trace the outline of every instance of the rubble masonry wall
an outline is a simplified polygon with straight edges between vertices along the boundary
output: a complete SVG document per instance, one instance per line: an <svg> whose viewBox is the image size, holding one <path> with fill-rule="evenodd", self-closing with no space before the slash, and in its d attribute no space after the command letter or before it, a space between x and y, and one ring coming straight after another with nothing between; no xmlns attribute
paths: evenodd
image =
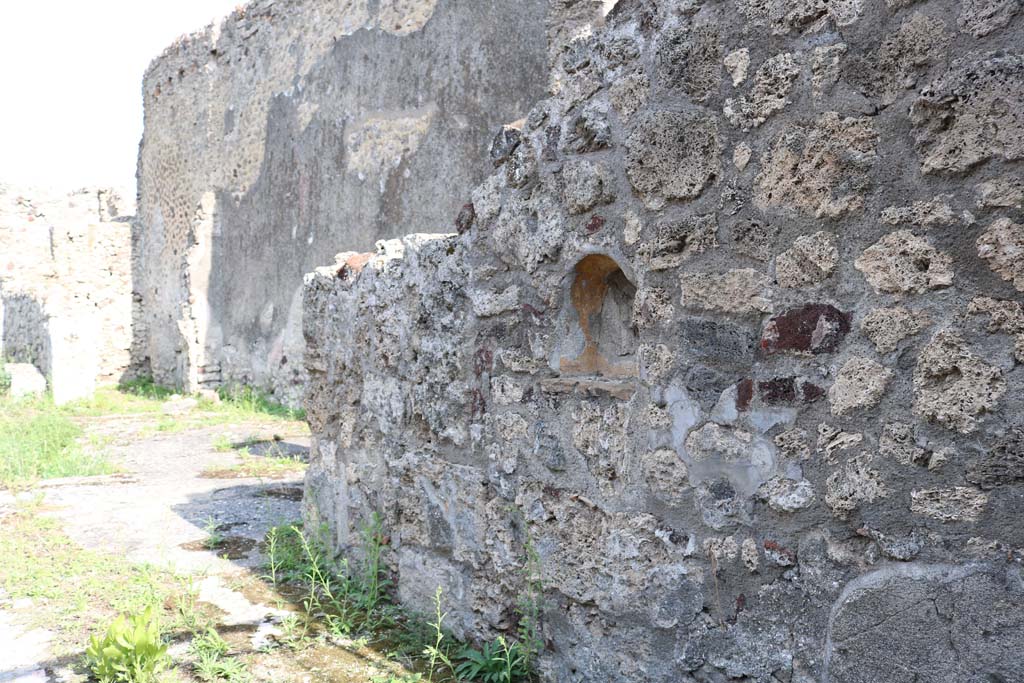
<svg viewBox="0 0 1024 683"><path fill-rule="evenodd" d="M315 441L306 490L307 523L326 524L339 551L358 546L357 528L375 511L382 514L400 598L426 612L436 587L443 587L451 626L463 637L487 637L513 628L527 546L536 548L545 587L543 675L546 681L662 681L911 682L1024 680L1024 526L1024 124L1024 14L1015 0L684 0L620 0L604 28L570 42L554 62L553 95L533 107L520 131L504 128L490 149L497 167L457 217L458 234L415 234L378 243L376 252L343 254L308 277L304 296L308 413ZM410 232L436 232L438 223L401 223Z"/></svg>

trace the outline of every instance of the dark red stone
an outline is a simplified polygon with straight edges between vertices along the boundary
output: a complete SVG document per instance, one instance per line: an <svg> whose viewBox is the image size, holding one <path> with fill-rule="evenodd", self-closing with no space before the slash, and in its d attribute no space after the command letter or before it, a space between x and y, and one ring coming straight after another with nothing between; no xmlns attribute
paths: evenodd
<svg viewBox="0 0 1024 683"><path fill-rule="evenodd" d="M604 217L594 214L586 227L586 231L590 234L596 233L598 231L605 225L606 221Z"/></svg>
<svg viewBox="0 0 1024 683"><path fill-rule="evenodd" d="M753 381L750 379L742 379L737 386L737 392L736 407L738 411L745 411L749 409L751 401L753 397Z"/></svg>
<svg viewBox="0 0 1024 683"><path fill-rule="evenodd" d="M804 402L809 403L816 401L824 397L826 392L825 389L817 385L805 381L802 383L801 388Z"/></svg>
<svg viewBox="0 0 1024 683"><path fill-rule="evenodd" d="M766 353L771 354L788 351L807 352L818 354L834 351L851 328L849 315L828 304L810 303L801 307L790 309L770 320L766 325L761 341L761 347Z"/></svg>
<svg viewBox="0 0 1024 683"><path fill-rule="evenodd" d="M794 377L782 377L758 382L759 395L762 401L767 404L772 405L784 403L793 403L796 399L796 383Z"/></svg>
<svg viewBox="0 0 1024 683"><path fill-rule="evenodd" d="M470 230L475 220L475 208L472 203L468 203L463 206L458 215L455 222L458 234L464 234Z"/></svg>
<svg viewBox="0 0 1024 683"><path fill-rule="evenodd" d="M489 372L493 366L493 351L485 347L480 347L476 352L474 358L474 374L478 377L485 372Z"/></svg>
<svg viewBox="0 0 1024 683"><path fill-rule="evenodd" d="M468 406L471 419L475 419L484 415L486 411L486 401L481 390L477 389L471 389L468 393Z"/></svg>

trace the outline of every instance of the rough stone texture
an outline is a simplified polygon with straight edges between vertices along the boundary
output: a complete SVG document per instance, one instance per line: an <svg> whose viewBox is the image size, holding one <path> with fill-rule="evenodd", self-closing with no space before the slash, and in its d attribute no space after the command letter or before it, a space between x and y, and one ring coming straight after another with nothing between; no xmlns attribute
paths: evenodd
<svg viewBox="0 0 1024 683"><path fill-rule="evenodd" d="M942 681L1012 681L1019 678L1019 649L1022 645L1020 605L1024 595L1019 568L991 569L979 566L957 566L917 562L874 569L846 586L830 615L824 681L862 683L878 681L938 683ZM885 648L872 646L886 642Z"/></svg>
<svg viewBox="0 0 1024 683"><path fill-rule="evenodd" d="M841 312L833 306L824 304L807 304L802 307L788 310L781 314L770 319L766 325L761 341L761 348L769 354L785 351L804 352L815 354L834 352L850 329L850 316Z"/></svg>
<svg viewBox="0 0 1024 683"><path fill-rule="evenodd" d="M378 239L412 232L417 225L432 231L448 231L470 191L492 168L482 145L501 125L520 119L545 91L548 50L546 24L564 10L559 1L343 0L254 1L223 20L176 42L151 64L144 79L145 130L139 156L139 264L135 287L142 299L147 333L139 355L158 382L193 390L240 382L272 391L280 401L298 402L302 389L301 286L304 273L329 260L340 247L365 251ZM601 14L598 7L575 7L579 31Z"/></svg>
<svg viewBox="0 0 1024 683"><path fill-rule="evenodd" d="M914 411L918 414L966 434L976 429L980 415L993 410L1007 389L1007 384L1000 368L987 363L966 348L963 339L954 332L943 330L936 334L922 350L914 371L913 382L915 393Z"/></svg>
<svg viewBox="0 0 1024 683"><path fill-rule="evenodd" d="M838 254L834 236L825 232L818 232L811 235L803 236L796 239L793 247L779 255L776 260L776 280L781 287L801 287L819 282L829 277L833 272L837 264Z"/></svg>
<svg viewBox="0 0 1024 683"><path fill-rule="evenodd" d="M727 99L723 110L726 117L732 124L746 130L760 126L774 113L784 108L789 102L787 96L800 72L800 68L792 54L786 53L772 57L764 62L755 73L752 86L748 94L737 99Z"/></svg>
<svg viewBox="0 0 1024 683"><path fill-rule="evenodd" d="M930 320L928 314L922 311L915 311L902 307L885 307L871 310L861 321L861 331L875 346L880 353L890 353L898 348L899 342L920 332L928 325Z"/></svg>
<svg viewBox="0 0 1024 683"><path fill-rule="evenodd" d="M976 187L977 201L977 206L982 209L995 208L1024 208L1024 178L1007 175L991 179L981 183Z"/></svg>
<svg viewBox="0 0 1024 683"><path fill-rule="evenodd" d="M949 256L937 250L926 239L918 237L908 230L900 230L887 235L863 252L855 262L855 267L862 272L869 283L878 293L917 293L949 286L953 279L952 261Z"/></svg>
<svg viewBox="0 0 1024 683"><path fill-rule="evenodd" d="M139 334L139 310L133 297L132 280L133 251L131 205L110 189L84 189L69 193L39 188L21 188L0 183L0 359L33 364L47 379L57 404L90 396L96 385L135 378L138 369L132 362L133 347Z"/></svg>
<svg viewBox="0 0 1024 683"><path fill-rule="evenodd" d="M945 74L926 86L913 106L911 119L915 127L922 173L962 172L988 159L1016 160L1024 157L1024 55L995 53L983 54L974 53L954 60Z"/></svg>
<svg viewBox="0 0 1024 683"><path fill-rule="evenodd" d="M444 587L451 628L471 638L514 632L526 545L536 549L544 585L542 678L547 681L819 682L1018 681L1024 660L1020 563L1024 561L1019 436L1024 408L1024 368L1014 357L1016 290L978 256L976 240L998 219L1022 222L1016 202L1021 12L980 39L956 26L966 3L787 0L676 3L620 0L601 27L573 33L552 61L552 94L528 113L517 145L477 188L457 234L384 240L356 269L350 254L308 276L304 298L308 413L314 438L305 502L308 524L327 523L338 551L358 552L358 527L374 510L382 515L390 544L385 556L400 596L426 611L435 586ZM798 74L757 99L757 73L777 55L791 55ZM726 101L765 104L768 118L747 130L729 120ZM480 136L482 161L492 166L487 146L501 128Z"/></svg>
<svg viewBox="0 0 1024 683"><path fill-rule="evenodd" d="M632 186L650 208L660 208L669 200L691 199L700 195L704 188L719 172L719 156L718 125L715 119L708 116L655 110L633 127L626 141L625 169Z"/></svg>
<svg viewBox="0 0 1024 683"><path fill-rule="evenodd" d="M989 320L988 331L1005 333L1013 336L1015 357L1018 362L1024 363L1024 307L1018 302L997 300L987 297L980 297L972 300L969 305L968 312L976 314L989 314Z"/></svg>
<svg viewBox="0 0 1024 683"><path fill-rule="evenodd" d="M844 118L835 112L826 112L812 122L791 126L773 143L768 157L757 179L755 201L764 208L794 208L818 218L837 218L845 214L860 211L863 206L863 195L868 179L868 171L876 158L877 134L868 118Z"/></svg>
<svg viewBox="0 0 1024 683"><path fill-rule="evenodd" d="M940 196L931 200L915 202L908 206L891 206L882 210L881 219L884 224L897 226L908 225L927 229L934 227L948 225L955 223L957 219L955 213L949 203L951 196Z"/></svg>
<svg viewBox="0 0 1024 683"><path fill-rule="evenodd" d="M843 415L854 410L868 408L876 405L885 393L886 387L893 375L892 371L872 359L863 357L855 357L848 360L840 369L832 386L829 390L829 399L833 415Z"/></svg>
<svg viewBox="0 0 1024 683"><path fill-rule="evenodd" d="M1011 283L1019 291L1024 292L1024 225L1003 218L993 222L977 241L978 255L987 261L991 269L1003 279Z"/></svg>
<svg viewBox="0 0 1024 683"><path fill-rule="evenodd" d="M981 37L1007 26L1021 7L1020 0L964 0L957 21L961 31L971 34L976 37Z"/></svg>

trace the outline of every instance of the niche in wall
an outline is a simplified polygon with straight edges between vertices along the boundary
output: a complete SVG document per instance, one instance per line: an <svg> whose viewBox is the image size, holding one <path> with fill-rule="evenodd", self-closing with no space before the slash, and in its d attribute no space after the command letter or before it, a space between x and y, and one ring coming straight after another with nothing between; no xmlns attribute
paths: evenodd
<svg viewBox="0 0 1024 683"><path fill-rule="evenodd" d="M637 376L636 354L637 334L632 322L632 313L636 290L615 260L603 254L593 254L585 257L576 264L569 294L572 310L568 322L568 337L559 361L559 369L563 375L621 378Z"/></svg>

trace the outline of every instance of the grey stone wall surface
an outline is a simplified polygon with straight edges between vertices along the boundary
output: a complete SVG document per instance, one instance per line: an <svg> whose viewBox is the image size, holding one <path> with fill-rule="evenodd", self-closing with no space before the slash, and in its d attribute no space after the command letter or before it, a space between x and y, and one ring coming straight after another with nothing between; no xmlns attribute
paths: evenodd
<svg viewBox="0 0 1024 683"><path fill-rule="evenodd" d="M327 525L338 551L358 548L358 529L374 511L382 515L399 597L424 611L441 585L452 628L467 638L513 631L528 544L536 549L545 588L543 676L547 681L1024 682L1024 213L1024 13L1016 0L679 0L621 0L599 27L568 39L552 65L552 96L537 103L521 127L496 130L489 156L498 166L472 193L451 234L415 234L378 243L375 252L346 252L307 277L304 298L308 413L315 443L305 491L308 523ZM410 233L436 232L437 223L406 222Z"/></svg>
<svg viewBox="0 0 1024 683"><path fill-rule="evenodd" d="M289 402L298 402L302 387L301 288L303 275L343 248L368 249L381 237L396 237L423 225L432 231L444 231L469 196L463 194L485 177L491 166L486 156L487 131L522 117L547 89L548 15L563 17L559 29L583 22L601 3L534 0L256 0L219 23L180 40L152 63L144 79L145 130L139 155L140 255L136 283L148 332L140 353L158 382L194 390L231 382L256 385Z"/></svg>
<svg viewBox="0 0 1024 683"><path fill-rule="evenodd" d="M59 403L89 396L97 384L114 383L135 377L132 355L138 311L132 288L132 260L133 204L114 190L89 188L71 192L0 184L0 360L30 362L49 379L54 398Z"/></svg>

